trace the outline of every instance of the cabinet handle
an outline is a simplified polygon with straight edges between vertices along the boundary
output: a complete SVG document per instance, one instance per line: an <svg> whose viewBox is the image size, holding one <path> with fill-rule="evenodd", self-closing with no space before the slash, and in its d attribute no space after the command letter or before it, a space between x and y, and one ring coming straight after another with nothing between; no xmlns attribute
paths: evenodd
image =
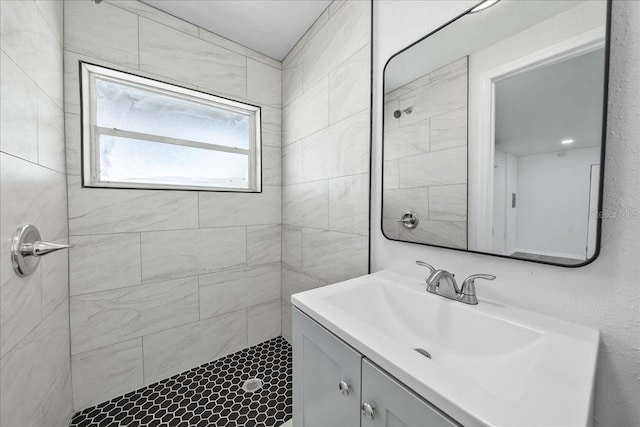
<svg viewBox="0 0 640 427"><path fill-rule="evenodd" d="M375 417L375 407L370 404L365 402L364 404L363 402L361 409L362 415L366 418L372 421Z"/></svg>
<svg viewBox="0 0 640 427"><path fill-rule="evenodd" d="M347 383L344 381L340 381L339 384L339 389L342 395L344 396L348 396L350 392L351 386Z"/></svg>

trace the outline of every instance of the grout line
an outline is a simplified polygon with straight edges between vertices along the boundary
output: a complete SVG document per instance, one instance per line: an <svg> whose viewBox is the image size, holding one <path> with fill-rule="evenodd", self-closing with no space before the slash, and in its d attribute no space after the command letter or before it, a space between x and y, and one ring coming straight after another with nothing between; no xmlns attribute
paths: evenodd
<svg viewBox="0 0 640 427"><path fill-rule="evenodd" d="M139 241L138 239L139 245L140 267L140 285L142 285L144 281L143 276L143 269L142 265L143 261L142 244L142 232L138 233Z"/></svg>

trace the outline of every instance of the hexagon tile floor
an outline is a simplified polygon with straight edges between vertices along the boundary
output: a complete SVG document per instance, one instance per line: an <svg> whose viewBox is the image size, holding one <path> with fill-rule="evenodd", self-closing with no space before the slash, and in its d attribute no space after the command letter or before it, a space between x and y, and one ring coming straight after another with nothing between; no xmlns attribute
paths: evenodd
<svg viewBox="0 0 640 427"><path fill-rule="evenodd" d="M70 427L165 426L241 426L272 427L279 426L292 417L292 370L291 347L284 338L278 337L206 364L76 413L71 420ZM263 382L262 387L252 392L245 392L242 385L249 378L258 378Z"/></svg>

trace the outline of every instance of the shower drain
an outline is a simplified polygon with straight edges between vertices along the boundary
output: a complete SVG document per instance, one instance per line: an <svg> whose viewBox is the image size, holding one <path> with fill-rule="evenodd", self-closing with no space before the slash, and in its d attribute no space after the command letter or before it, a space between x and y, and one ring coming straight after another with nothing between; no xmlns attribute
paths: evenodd
<svg viewBox="0 0 640 427"><path fill-rule="evenodd" d="M263 383L261 382L263 381L258 378L250 378L243 383L242 388L245 392L252 393L258 390L262 387Z"/></svg>

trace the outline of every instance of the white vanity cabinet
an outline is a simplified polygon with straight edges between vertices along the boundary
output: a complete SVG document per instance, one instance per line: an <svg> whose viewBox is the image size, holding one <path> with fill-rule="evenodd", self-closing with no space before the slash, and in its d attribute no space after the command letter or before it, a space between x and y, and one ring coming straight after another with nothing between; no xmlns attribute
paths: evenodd
<svg viewBox="0 0 640 427"><path fill-rule="evenodd" d="M293 427L380 427L384 426L443 427L458 426L458 424L407 388L324 328L300 311L294 308L293 313Z"/></svg>
<svg viewBox="0 0 640 427"><path fill-rule="evenodd" d="M293 425L309 427L351 427L360 425L361 355L334 336L298 310L293 309L293 328L292 332L294 353L293 362Z"/></svg>

